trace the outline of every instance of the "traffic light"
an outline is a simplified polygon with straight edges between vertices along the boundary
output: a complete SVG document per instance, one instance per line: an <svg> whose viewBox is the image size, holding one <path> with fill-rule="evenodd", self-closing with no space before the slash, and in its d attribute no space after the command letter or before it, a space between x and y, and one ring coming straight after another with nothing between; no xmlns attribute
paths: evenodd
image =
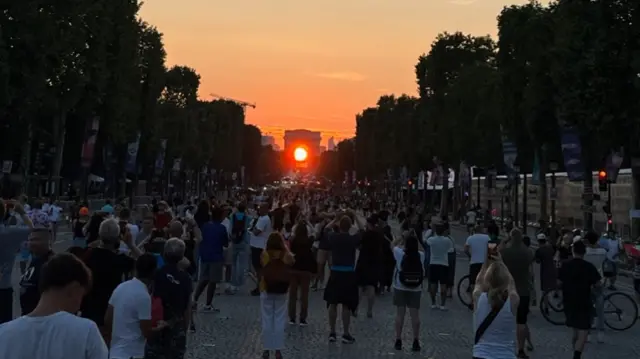
<svg viewBox="0 0 640 359"><path fill-rule="evenodd" d="M601 170L600 172L599 170L598 176L599 188L600 192L604 192L608 190L608 179L607 172L603 170Z"/></svg>

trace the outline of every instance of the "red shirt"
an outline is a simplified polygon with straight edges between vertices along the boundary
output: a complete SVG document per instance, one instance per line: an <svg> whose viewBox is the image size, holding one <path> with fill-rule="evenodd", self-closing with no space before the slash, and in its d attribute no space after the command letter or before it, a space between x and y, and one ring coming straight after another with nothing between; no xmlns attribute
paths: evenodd
<svg viewBox="0 0 640 359"><path fill-rule="evenodd" d="M155 216L155 227L159 229L163 229L168 226L170 222L172 219L171 215L169 213L163 212L165 213L157 213Z"/></svg>

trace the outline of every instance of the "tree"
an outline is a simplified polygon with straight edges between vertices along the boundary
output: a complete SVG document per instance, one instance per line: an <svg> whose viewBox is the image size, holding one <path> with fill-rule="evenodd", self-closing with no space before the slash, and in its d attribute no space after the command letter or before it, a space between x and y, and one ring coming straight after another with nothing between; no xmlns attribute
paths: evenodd
<svg viewBox="0 0 640 359"><path fill-rule="evenodd" d="M242 162L245 169L245 177L248 179L246 183L261 183L263 179L261 178L263 169L260 162L263 148L262 143L262 134L259 128L253 125L245 124L243 128L243 136L244 144L242 148Z"/></svg>
<svg viewBox="0 0 640 359"><path fill-rule="evenodd" d="M184 66L173 66L165 75L165 85L160 98L160 115L162 119L162 138L168 138L169 147L168 158L176 158L183 157L186 153L187 146L194 143L197 135L197 128L193 126L194 117L189 115L198 102L197 93L200 83L200 77L194 69Z"/></svg>
<svg viewBox="0 0 640 359"><path fill-rule="evenodd" d="M456 164L466 156L460 149L452 146L450 139L454 136L458 136L462 128L473 125L473 123L458 123L454 128L451 111L456 109L447 106L447 98L453 85L465 68L490 64L495 60L495 44L488 36L482 37L475 37L457 32L453 34L444 33L437 36L428 53L419 57L416 67L416 74L422 109L426 111L421 117L425 129L424 133L434 156L443 168L444 173L448 173L448 169ZM448 213L448 194L447 181L443 180L441 212Z"/></svg>
<svg viewBox="0 0 640 359"><path fill-rule="evenodd" d="M497 62L500 81L503 91L503 103L504 115L502 123L506 135L515 141L518 148L518 163L525 173L533 172L534 157L538 157L541 191L541 218L547 218L547 192L545 176L548 159L559 160L561 155L559 137L560 131L556 117L554 98L555 93L550 74L551 51L554 39L552 11L533 1L525 5L505 7L498 18L499 36ZM526 195L524 199L526 209Z"/></svg>
<svg viewBox="0 0 640 359"><path fill-rule="evenodd" d="M354 139L347 139L339 142L336 147L336 151L338 155L338 163L337 163L340 173L348 172L351 179L351 174L355 169L355 143Z"/></svg>
<svg viewBox="0 0 640 359"><path fill-rule="evenodd" d="M592 170L602 163L602 158L612 149L628 143L630 148L637 149L637 145L629 142L628 134L639 128L637 96L638 96L637 73L632 67L638 56L638 45L631 35L637 19L633 19L634 12L632 2L620 1L602 1L580 2L560 0L553 6L555 38L551 66L551 76L556 93L556 103L559 122L561 126L572 126L580 132L584 169L584 183L585 191L591 190L593 186ZM589 213L585 213L584 223L588 228L593 226L593 216ZM585 205L592 205L592 200L586 200Z"/></svg>
<svg viewBox="0 0 640 359"><path fill-rule="evenodd" d="M391 95L385 95L379 99L376 107L368 108L356 117L355 155L356 159L355 168L360 175L372 178L385 176L388 169L395 169L401 163L414 169L419 169L419 154L416 150L416 144L421 142L420 137L420 132L415 130L417 123L417 107L419 102L416 98L405 95L398 97Z"/></svg>
<svg viewBox="0 0 640 359"><path fill-rule="evenodd" d="M142 164L154 164L150 159L155 160L156 151L161 139L161 124L157 120L160 110L159 101L165 86L166 69L165 64L166 54L161 33L154 27L140 20L139 24L140 36L138 51L139 51L139 62L140 90L141 94L139 126L141 135L141 142L137 160ZM153 166L142 166L147 176L151 176L154 171Z"/></svg>
<svg viewBox="0 0 640 359"><path fill-rule="evenodd" d="M331 181L337 183L341 183L344 179L344 172L341 172L339 166L339 155L338 151L325 151L320 154L320 158L318 162L318 167L316 172L320 177L324 177Z"/></svg>

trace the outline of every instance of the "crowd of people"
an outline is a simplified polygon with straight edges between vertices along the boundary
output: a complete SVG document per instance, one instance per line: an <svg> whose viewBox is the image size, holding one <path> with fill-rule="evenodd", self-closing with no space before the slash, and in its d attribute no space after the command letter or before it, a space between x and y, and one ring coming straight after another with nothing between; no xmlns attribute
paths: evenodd
<svg viewBox="0 0 640 359"><path fill-rule="evenodd" d="M73 246L64 253L53 253L54 231L50 221L35 211L27 211L19 200L0 204L0 241L3 245L0 260L0 324L0 357L23 359L94 358L128 359L135 358L184 358L188 333L197 331L194 311L218 312L216 293L241 294L247 278L256 285L247 293L260 298L263 347L262 358L283 358L286 325L308 325L310 290L321 290L328 309L328 342L355 343L350 319L363 311L368 318L373 317L376 296L391 291L396 312L394 349L402 350L405 318L409 311L412 338L410 350L421 352L420 315L423 288L427 288L432 309L445 311L455 283L456 253L447 218L433 218L416 208L390 211L371 202L320 193L288 191L262 198L240 195L229 201L205 200L175 208L163 201L155 202L151 211L135 221L129 208L108 203L94 214L82 205L72 213ZM533 347L527 321L530 305L537 299L532 287L532 262L540 262L541 290L561 286L568 326L575 330L573 338L574 358L580 358L592 323L592 297L596 298L598 339L602 341L601 277L612 272L601 268L612 251L603 249L600 237L591 232L570 239L571 246L549 244L543 231L537 237L540 247L534 252L528 247L529 239L518 228L502 230L494 223L475 226L463 249L470 257L469 271L473 289L474 359L527 358ZM28 250L20 282L20 318L13 319L11 276L15 256L26 242ZM396 216L402 224L398 234L389 225L390 216ZM204 292L204 302L198 307Z"/></svg>

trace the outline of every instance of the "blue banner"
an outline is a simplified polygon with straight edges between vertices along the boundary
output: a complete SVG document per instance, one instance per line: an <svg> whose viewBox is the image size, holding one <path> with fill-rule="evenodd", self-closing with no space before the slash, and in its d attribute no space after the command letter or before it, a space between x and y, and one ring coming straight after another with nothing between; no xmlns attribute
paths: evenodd
<svg viewBox="0 0 640 359"><path fill-rule="evenodd" d="M535 153L534 151L534 159L532 171L532 179L531 184L534 185L541 185L542 181L541 176L539 158L537 150Z"/></svg>
<svg viewBox="0 0 640 359"><path fill-rule="evenodd" d="M139 131L135 141L128 144L127 153L127 157L125 169L127 173L137 173L137 168L136 164L138 151L139 147L141 135Z"/></svg>
<svg viewBox="0 0 640 359"><path fill-rule="evenodd" d="M561 146L565 167L569 181L575 182L584 181L584 168L582 163L581 146L580 138L578 133L573 127L567 127L561 130Z"/></svg>
<svg viewBox="0 0 640 359"><path fill-rule="evenodd" d="M166 151L167 143L167 139L162 139L160 142L160 148L156 158L155 163L154 165L156 174L160 174L163 172L164 168L165 155Z"/></svg>

